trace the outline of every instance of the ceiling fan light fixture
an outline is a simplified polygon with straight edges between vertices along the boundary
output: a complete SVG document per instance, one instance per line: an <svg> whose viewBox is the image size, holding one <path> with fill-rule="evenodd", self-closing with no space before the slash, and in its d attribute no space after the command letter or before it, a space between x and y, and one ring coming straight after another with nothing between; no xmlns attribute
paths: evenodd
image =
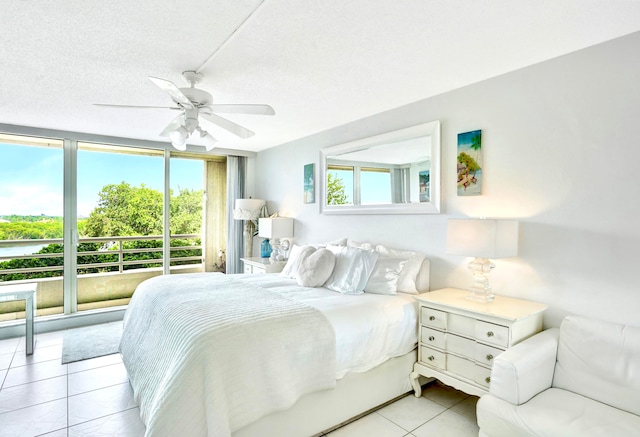
<svg viewBox="0 0 640 437"><path fill-rule="evenodd" d="M173 142L172 140L172 146L176 149L180 151L186 151L187 146L186 145L186 141L184 141L181 143Z"/></svg>
<svg viewBox="0 0 640 437"><path fill-rule="evenodd" d="M207 132L199 127L197 129L200 135L200 137L207 151L209 151L213 149L218 141L212 136Z"/></svg>
<svg viewBox="0 0 640 437"><path fill-rule="evenodd" d="M173 146L174 147L179 150L182 151L186 150L186 141L188 137L188 132L183 125L174 130L169 133L169 137Z"/></svg>

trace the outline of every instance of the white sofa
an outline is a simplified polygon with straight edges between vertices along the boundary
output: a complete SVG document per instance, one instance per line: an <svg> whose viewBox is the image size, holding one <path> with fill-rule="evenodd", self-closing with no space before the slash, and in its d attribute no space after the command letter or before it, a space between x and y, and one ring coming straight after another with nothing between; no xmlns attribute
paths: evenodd
<svg viewBox="0 0 640 437"><path fill-rule="evenodd" d="M609 437L640 436L640 328L604 322L577 316L567 316L559 328L548 329L522 342L496 357L492 369L490 391L477 402L477 418L481 437L554 436L605 436Z"/></svg>

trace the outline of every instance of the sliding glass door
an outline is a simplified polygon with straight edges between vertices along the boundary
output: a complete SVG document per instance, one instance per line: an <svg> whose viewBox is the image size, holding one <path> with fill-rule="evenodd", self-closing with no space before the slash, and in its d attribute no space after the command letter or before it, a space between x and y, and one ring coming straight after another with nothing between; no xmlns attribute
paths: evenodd
<svg viewBox="0 0 640 437"><path fill-rule="evenodd" d="M224 271L226 191L226 157L182 153L175 155L166 149L107 144L92 142L0 134L0 283L38 282L38 316L126 306L139 282L156 275L214 271ZM24 317L24 303L0 303L0 322Z"/></svg>
<svg viewBox="0 0 640 437"><path fill-rule="evenodd" d="M63 140L0 134L0 285L8 283L17 284L36 281L40 284L37 302L40 315L61 314L64 310L63 276L64 250L63 237L64 157ZM0 322L24 318L24 301L0 303Z"/></svg>

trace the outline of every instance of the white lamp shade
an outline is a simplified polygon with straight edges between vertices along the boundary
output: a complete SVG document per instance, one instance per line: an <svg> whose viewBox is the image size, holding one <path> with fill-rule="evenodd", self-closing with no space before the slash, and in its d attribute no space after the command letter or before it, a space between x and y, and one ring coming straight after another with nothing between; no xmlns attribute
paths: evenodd
<svg viewBox="0 0 640 437"><path fill-rule="evenodd" d="M265 205L265 200L257 199L236 199L235 204L233 215L235 220L256 220L259 216L263 206Z"/></svg>
<svg viewBox="0 0 640 437"><path fill-rule="evenodd" d="M265 238L280 238L293 236L293 219L285 217L277 217L273 218L259 218L259 236Z"/></svg>
<svg viewBox="0 0 640 437"><path fill-rule="evenodd" d="M447 229L447 245L446 250L447 254L474 257L495 259L516 256L518 251L518 222L514 220L480 219L449 219Z"/></svg>

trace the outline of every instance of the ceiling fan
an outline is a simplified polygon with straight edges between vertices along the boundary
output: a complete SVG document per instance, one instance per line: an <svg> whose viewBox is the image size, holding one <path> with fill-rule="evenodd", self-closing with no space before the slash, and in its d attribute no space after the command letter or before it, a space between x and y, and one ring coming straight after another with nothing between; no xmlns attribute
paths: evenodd
<svg viewBox="0 0 640 437"><path fill-rule="evenodd" d="M201 117L232 133L241 138L248 138L254 135L254 132L229 120L219 116L215 113L230 113L260 115L275 115L275 111L271 106L262 104L213 104L212 95L206 91L194 87L202 80L202 74L194 71L185 71L182 76L191 86L179 88L173 83L167 80L149 76L151 81L170 96L175 105L171 107L153 106L142 106L103 104L93 104L97 106L123 108L148 109L169 109L182 111L159 135L169 137L173 146L177 149L182 151L186 150L186 142L188 138L194 131L198 132L208 152L214 147L217 141L214 137L199 126L198 118Z"/></svg>

